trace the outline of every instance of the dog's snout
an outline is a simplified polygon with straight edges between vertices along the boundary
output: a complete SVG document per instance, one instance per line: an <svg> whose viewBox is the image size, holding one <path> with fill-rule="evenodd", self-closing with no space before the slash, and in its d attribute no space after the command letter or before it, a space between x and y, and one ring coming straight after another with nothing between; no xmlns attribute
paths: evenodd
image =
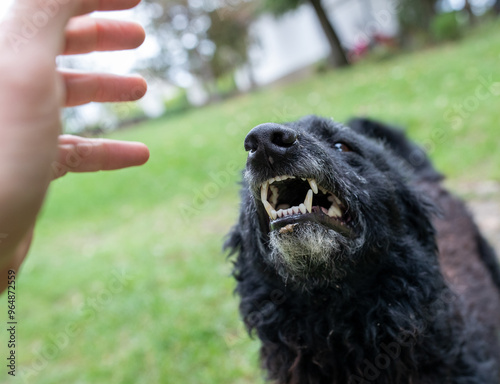
<svg viewBox="0 0 500 384"><path fill-rule="evenodd" d="M262 124L252 129L245 138L244 146L246 151L249 151L249 158L260 159L264 160L264 159L278 155L282 156L286 154L287 150L291 148L297 141L297 133L293 130L277 124L271 123L265 123L267 124Z"/></svg>

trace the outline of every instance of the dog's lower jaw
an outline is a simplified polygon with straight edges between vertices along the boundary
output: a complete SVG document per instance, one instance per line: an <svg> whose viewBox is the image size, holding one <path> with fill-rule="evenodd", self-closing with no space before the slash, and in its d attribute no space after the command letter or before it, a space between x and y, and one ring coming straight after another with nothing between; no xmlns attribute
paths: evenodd
<svg viewBox="0 0 500 384"><path fill-rule="evenodd" d="M335 231L315 223L299 223L289 228L283 227L281 231L276 230L269 233L269 245L270 249L268 261L285 281L302 284L331 285L339 282L346 276L349 265L354 259L355 254L363 244L361 237L355 240L347 238Z"/></svg>

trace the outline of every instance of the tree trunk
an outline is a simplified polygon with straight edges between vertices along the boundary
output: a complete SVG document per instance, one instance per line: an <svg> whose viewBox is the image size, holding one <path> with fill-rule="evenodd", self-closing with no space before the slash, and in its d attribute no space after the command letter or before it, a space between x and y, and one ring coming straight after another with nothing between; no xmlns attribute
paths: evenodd
<svg viewBox="0 0 500 384"><path fill-rule="evenodd" d="M341 44L337 34L329 20L327 15L321 3L321 0L309 0L314 8L319 20L328 40L331 50L330 58L331 64L335 67L341 67L349 65L349 63L344 50Z"/></svg>
<svg viewBox="0 0 500 384"><path fill-rule="evenodd" d="M470 25L474 25L476 20L469 0L465 0L464 8L468 15L469 20L468 20Z"/></svg>
<svg viewBox="0 0 500 384"><path fill-rule="evenodd" d="M496 1L493 6L494 13L498 16L500 15L500 0L496 0Z"/></svg>
<svg viewBox="0 0 500 384"><path fill-rule="evenodd" d="M422 25L426 31L429 31L432 19L436 16L436 12L435 7L436 0L424 0L423 2L422 0L423 19L423 23Z"/></svg>

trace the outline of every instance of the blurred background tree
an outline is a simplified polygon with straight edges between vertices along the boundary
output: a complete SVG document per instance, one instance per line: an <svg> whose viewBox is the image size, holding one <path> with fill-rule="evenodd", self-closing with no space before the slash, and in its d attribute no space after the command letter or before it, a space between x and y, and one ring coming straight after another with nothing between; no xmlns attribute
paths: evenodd
<svg viewBox="0 0 500 384"><path fill-rule="evenodd" d="M82 132L81 126L87 127L91 135L128 126L141 120L166 114L175 115L192 107L219 101L239 93L275 83L284 83L318 72L355 63L368 57L376 61L389 59L400 52L401 48L416 50L429 45L459 39L468 33L469 24L476 26L500 10L500 0L365 0L144 0L134 15L148 30L147 53L125 58L123 62L145 75L151 87L146 97L136 105L128 104L115 107L93 105L65 113L68 130ZM79 69L80 57L69 65Z"/></svg>
<svg viewBox="0 0 500 384"><path fill-rule="evenodd" d="M149 73L168 80L179 87L186 87L197 80L208 95L209 101L219 100L222 96L218 81L224 78L232 78L236 69L248 62L249 27L253 19L252 2L243 0L230 5L203 1L173 0L145 0L144 7L151 17L149 32L154 36L159 49L157 55L141 64L141 68L147 68Z"/></svg>
<svg viewBox="0 0 500 384"><path fill-rule="evenodd" d="M329 63L334 67L341 67L349 65L349 62L344 48L332 23L329 19L321 0L262 0L262 8L264 12L269 12L276 16L281 16L289 12L297 9L301 5L305 3L310 3L314 9L323 30L327 38L331 50L329 58Z"/></svg>
<svg viewBox="0 0 500 384"><path fill-rule="evenodd" d="M432 21L436 15L436 4L439 0L422 0L418 1L412 0L398 0L398 16L400 27L400 37L403 45L408 46L414 43L414 39L418 39L428 34Z"/></svg>

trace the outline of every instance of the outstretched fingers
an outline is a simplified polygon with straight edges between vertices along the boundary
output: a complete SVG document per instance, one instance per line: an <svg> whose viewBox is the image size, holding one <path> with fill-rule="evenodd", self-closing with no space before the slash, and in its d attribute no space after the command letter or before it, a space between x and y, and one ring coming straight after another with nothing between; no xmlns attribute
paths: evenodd
<svg viewBox="0 0 500 384"><path fill-rule="evenodd" d="M141 0L18 0L13 3L11 10L2 26L2 35L11 36L6 47L13 49L16 54L22 53L39 55L41 51L35 52L37 47L43 47L42 53L52 56L59 54L64 47L64 32L69 21L72 17L88 14L94 11L116 11L129 9L139 4Z"/></svg>
<svg viewBox="0 0 500 384"><path fill-rule="evenodd" d="M107 11L124 10L132 8L138 5L142 0L76 0L76 1L80 3L79 6L78 13L73 16L86 14L90 13L94 11ZM67 2L67 0L58 0L61 1ZM75 0L69 0L74 2Z"/></svg>
<svg viewBox="0 0 500 384"><path fill-rule="evenodd" d="M61 71L66 88L65 106L69 107L81 105L91 102L125 102L138 100L144 96L147 90L147 83L141 76L122 76L107 74L97 74Z"/></svg>
<svg viewBox="0 0 500 384"><path fill-rule="evenodd" d="M70 21L66 29L66 42L63 54L67 55L88 53L95 51L112 51L138 48L145 41L145 32L142 26L134 22L101 19L84 16L74 18Z"/></svg>
<svg viewBox="0 0 500 384"><path fill-rule="evenodd" d="M138 166L146 163L149 158L149 151L146 145L138 142L129 142L105 139L90 139L69 135L63 135L59 137L59 155L58 160L52 165L53 179L63 176L68 172L94 172L104 170L114 170L134 166Z"/></svg>

